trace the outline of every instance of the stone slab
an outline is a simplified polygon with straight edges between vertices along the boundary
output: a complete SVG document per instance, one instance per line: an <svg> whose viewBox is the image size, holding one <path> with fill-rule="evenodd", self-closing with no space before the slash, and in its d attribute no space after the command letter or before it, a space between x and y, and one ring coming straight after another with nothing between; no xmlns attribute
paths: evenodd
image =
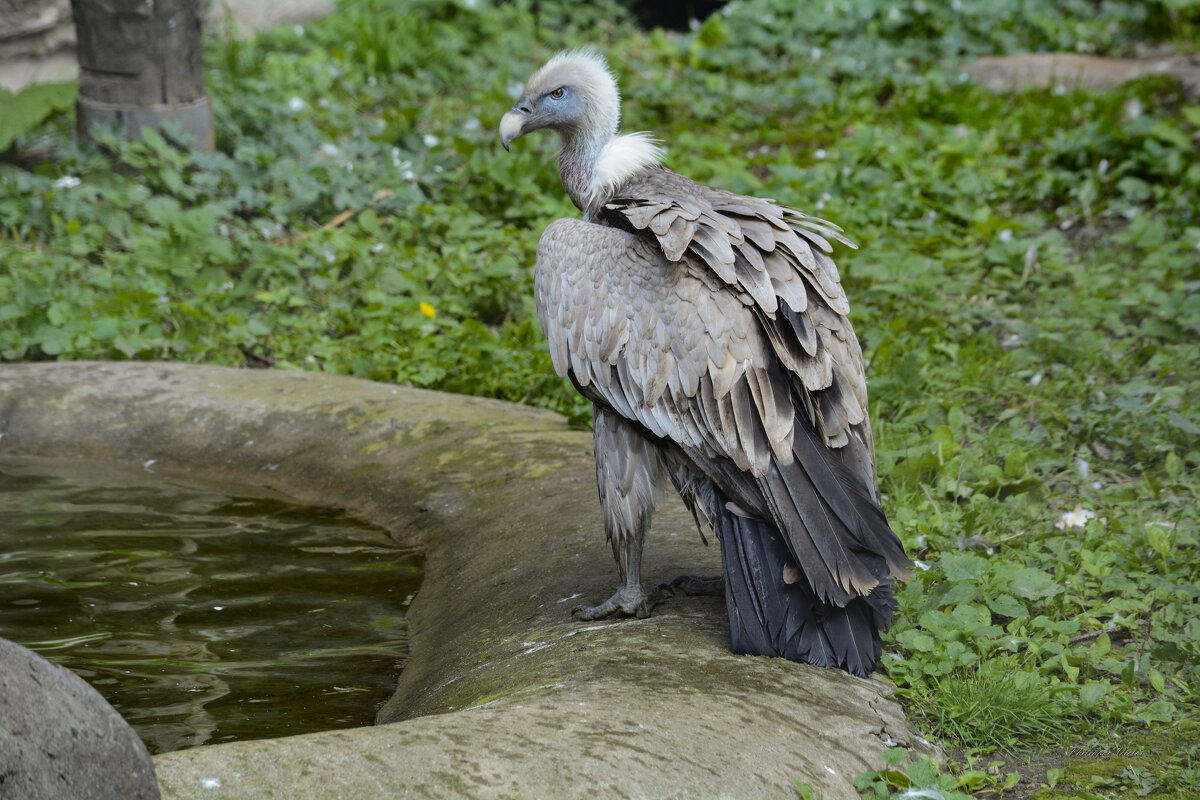
<svg viewBox="0 0 1200 800"><path fill-rule="evenodd" d="M991 90L1000 92L1027 89L1043 89L1059 87L1066 89L1111 89L1133 80L1154 75L1169 75L1174 77L1192 97L1200 96L1200 56L1170 55L1154 58L1115 58L1073 53L1029 53L1000 56L986 56L964 66L964 70L976 80Z"/></svg>
<svg viewBox="0 0 1200 800"><path fill-rule="evenodd" d="M889 695L888 683L775 659L730 655L724 603L716 598L672 598L647 619L581 623L569 617L572 604L602 600L616 587L617 575L601 526L589 432L572 429L556 414L484 399L443 394L319 374L141 363L0 364L0 457L67 457L136 465L181 478L262 485L303 501L343 506L426 551L425 581L409 611L411 658L375 727L204 747L155 757L163 797L480 797L791 797L794 779L807 782L826 800L857 800L853 776L879 766L878 755L892 742L929 750ZM684 572L719 570L718 545L702 546L690 516L675 499L660 509L644 559L649 585Z"/></svg>

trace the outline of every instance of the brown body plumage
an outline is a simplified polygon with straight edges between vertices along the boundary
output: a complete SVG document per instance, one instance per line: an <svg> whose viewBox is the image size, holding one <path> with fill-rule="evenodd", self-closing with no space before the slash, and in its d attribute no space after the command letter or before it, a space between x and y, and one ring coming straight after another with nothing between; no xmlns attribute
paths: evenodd
<svg viewBox="0 0 1200 800"><path fill-rule="evenodd" d="M587 52L559 54L532 78L523 97L500 123L503 144L530 130L547 127L561 133L560 174L585 219L552 222L539 243L535 280L536 302L556 370L595 403L597 474L605 524L624 583L608 602L576 610L589 619L616 613L645 616L652 605L641 587L640 558L658 486L670 480L696 516L711 525L720 538L733 650L781 656L866 674L880 656L878 631L889 626L894 609L892 578L910 565L880 510L861 351L846 315L849 307L833 261L831 241L849 244L836 226L785 207L704 186L659 165L660 151L644 136L617 136L617 89L602 59Z"/></svg>

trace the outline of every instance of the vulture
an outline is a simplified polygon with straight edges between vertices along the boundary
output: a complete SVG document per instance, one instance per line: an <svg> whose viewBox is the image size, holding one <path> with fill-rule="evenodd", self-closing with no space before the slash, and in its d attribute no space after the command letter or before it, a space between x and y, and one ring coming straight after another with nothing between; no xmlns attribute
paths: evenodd
<svg viewBox="0 0 1200 800"><path fill-rule="evenodd" d="M559 135L558 165L563 186L583 217L554 220L539 239L535 271L536 307L556 371L594 404L595 465L605 528L622 582L616 593L598 605L573 609L585 621L617 615L647 617L656 601L676 590L725 594L733 653L777 656L866 676L881 657L880 631L888 629L896 609L893 580L907 576L911 565L880 506L861 349L847 317L849 305L831 254L834 242L853 247L836 225L785 206L703 185L662 166L663 151L646 133L619 134L620 100L616 82L603 56L587 49L558 53L536 72L498 126L503 148L524 134L547 128ZM668 481L719 540L724 575L715 578L681 577L647 594L642 587L641 558L656 498Z"/></svg>

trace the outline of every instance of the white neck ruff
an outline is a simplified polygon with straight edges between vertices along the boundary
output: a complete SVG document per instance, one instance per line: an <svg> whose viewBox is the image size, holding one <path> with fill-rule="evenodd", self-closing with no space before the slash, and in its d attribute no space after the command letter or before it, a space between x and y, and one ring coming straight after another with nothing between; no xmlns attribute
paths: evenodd
<svg viewBox="0 0 1200 800"><path fill-rule="evenodd" d="M593 201L612 192L625 180L645 168L660 162L664 155L664 151L648 132L638 132L614 137L604 144L594 164L589 190L589 200Z"/></svg>

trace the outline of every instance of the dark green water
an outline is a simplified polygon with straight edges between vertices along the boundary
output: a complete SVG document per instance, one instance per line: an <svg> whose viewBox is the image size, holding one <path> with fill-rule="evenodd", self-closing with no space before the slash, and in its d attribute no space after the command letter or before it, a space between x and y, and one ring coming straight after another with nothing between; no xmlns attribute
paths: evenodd
<svg viewBox="0 0 1200 800"><path fill-rule="evenodd" d="M45 465L0 463L0 634L70 668L102 693L134 727L153 753L228 741L272 737L371 724L377 706L388 697L407 652L405 611L420 580L420 555L398 547L385 532L332 509L305 507L251 489L230 493L177 485L148 474L118 474L107 468L48 474Z"/></svg>

